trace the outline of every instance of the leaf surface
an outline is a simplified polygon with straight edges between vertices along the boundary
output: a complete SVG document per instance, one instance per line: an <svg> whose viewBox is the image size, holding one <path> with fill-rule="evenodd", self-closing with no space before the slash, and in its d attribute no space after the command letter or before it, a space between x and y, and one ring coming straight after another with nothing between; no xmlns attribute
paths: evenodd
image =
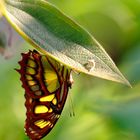
<svg viewBox="0 0 140 140"><path fill-rule="evenodd" d="M102 78L119 82L123 83L127 85L130 85L128 81L124 77L111 59L99 43L95 40L93 36L84 29L70 18L64 14L54 6L48 2L43 0L4 0L4 5L1 4L1 8L4 15L18 32L37 49L41 52L50 56L71 68L74 70Z"/></svg>

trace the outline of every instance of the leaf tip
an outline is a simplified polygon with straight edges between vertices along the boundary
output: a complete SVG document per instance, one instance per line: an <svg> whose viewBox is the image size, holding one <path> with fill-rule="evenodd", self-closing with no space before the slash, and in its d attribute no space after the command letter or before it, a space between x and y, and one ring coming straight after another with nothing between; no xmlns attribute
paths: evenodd
<svg viewBox="0 0 140 140"><path fill-rule="evenodd" d="M127 86L131 88L132 88L132 86L129 81L125 79L125 81L123 83Z"/></svg>

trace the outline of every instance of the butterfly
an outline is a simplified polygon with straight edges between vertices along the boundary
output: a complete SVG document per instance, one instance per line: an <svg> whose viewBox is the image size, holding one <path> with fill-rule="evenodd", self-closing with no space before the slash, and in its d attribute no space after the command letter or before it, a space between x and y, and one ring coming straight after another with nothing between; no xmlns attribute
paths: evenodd
<svg viewBox="0 0 140 140"><path fill-rule="evenodd" d="M56 123L60 116L64 106L68 93L68 91L71 86L73 82L71 79L71 69L70 69L63 65L53 59L49 58L48 56L42 55L38 52L35 50L31 51L27 52L29 53L22 53L22 59L19 63L21 68L17 71L20 73L21 77L20 79L22 83L22 86L25 90L25 96L26 102L25 100L26 113L25 132L30 139L33 140L39 140L48 134L52 129Z"/></svg>

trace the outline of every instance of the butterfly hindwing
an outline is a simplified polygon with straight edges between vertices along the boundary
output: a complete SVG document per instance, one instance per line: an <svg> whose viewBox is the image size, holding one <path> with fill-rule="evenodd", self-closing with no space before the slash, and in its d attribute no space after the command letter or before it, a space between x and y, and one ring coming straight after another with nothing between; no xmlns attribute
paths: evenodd
<svg viewBox="0 0 140 140"><path fill-rule="evenodd" d="M26 98L25 105L27 110L26 115L27 116L25 126L25 130L27 134L30 138L32 140L38 140L40 139L49 133L56 123L60 116L65 103L70 85L69 83L70 75L70 70L64 66L53 60L47 57L48 56L41 55L36 51L29 51L28 53L24 54L22 54L22 59L19 63L22 69L18 70L21 75L21 77L22 85L25 90L25 100Z"/></svg>

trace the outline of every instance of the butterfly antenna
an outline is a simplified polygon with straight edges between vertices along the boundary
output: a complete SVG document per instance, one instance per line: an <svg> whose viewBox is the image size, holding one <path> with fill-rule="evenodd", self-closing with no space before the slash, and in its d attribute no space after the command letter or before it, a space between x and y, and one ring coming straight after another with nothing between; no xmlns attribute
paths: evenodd
<svg viewBox="0 0 140 140"><path fill-rule="evenodd" d="M69 98L70 104L69 103L70 107L70 117L74 117L75 115L74 106L72 101L71 94L69 94Z"/></svg>

